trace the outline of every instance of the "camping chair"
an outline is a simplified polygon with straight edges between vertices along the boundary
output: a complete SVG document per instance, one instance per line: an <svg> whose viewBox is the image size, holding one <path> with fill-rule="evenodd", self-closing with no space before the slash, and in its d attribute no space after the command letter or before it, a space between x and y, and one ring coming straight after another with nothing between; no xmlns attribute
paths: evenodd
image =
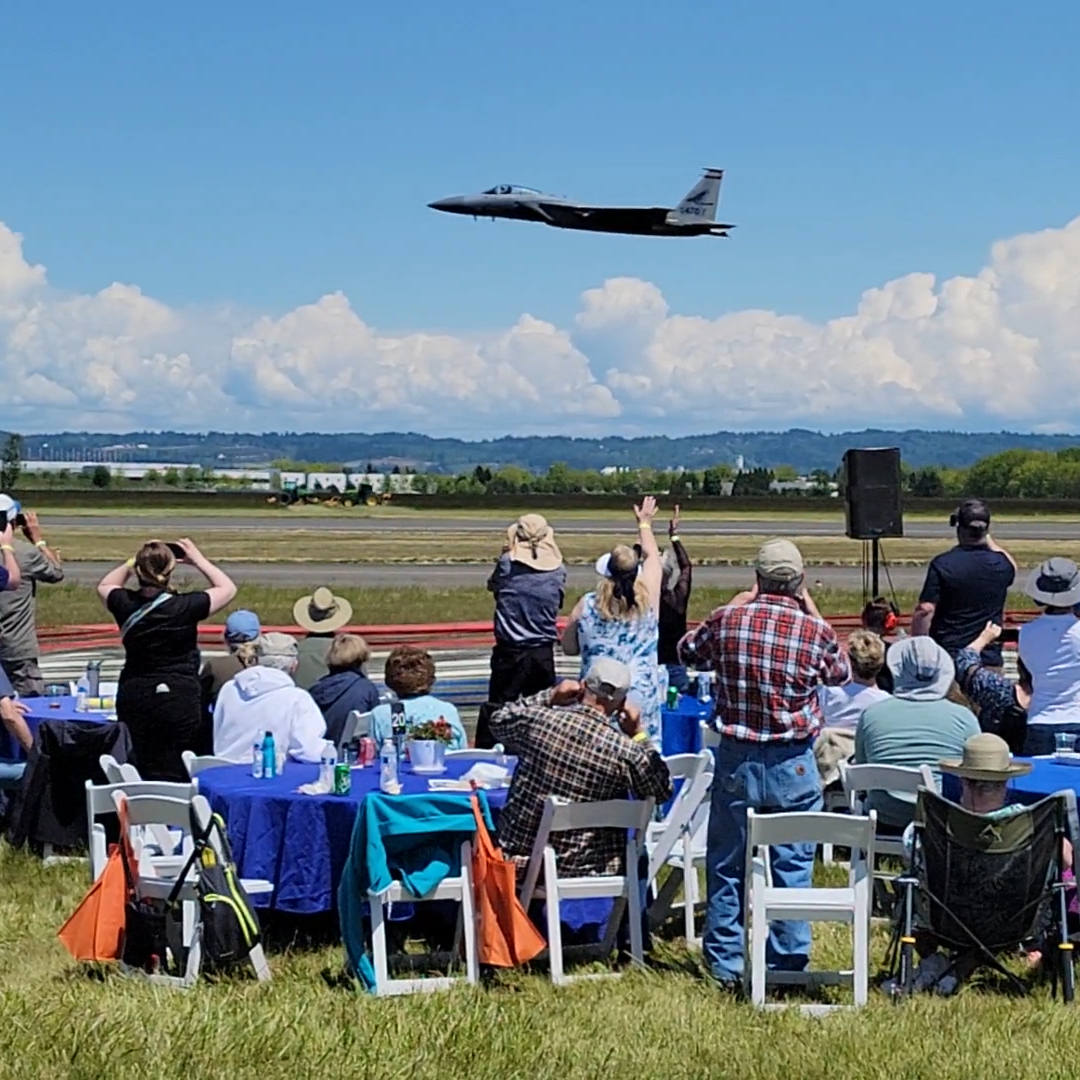
<svg viewBox="0 0 1080 1080"><path fill-rule="evenodd" d="M1070 821L1075 821L1076 799L1074 791L1058 792L1008 817L974 814L929 790L922 790L917 799L911 871L897 879L898 902L886 967L894 972L896 994L908 995L914 990L916 932L952 953L951 963L939 978L958 971L964 975L981 966L990 966L1023 994L1027 986L999 962L998 955L1036 937L1046 939L1046 953L1054 985L1061 979L1063 999L1071 1003L1074 995L1073 947L1068 938L1064 843Z"/></svg>
<svg viewBox="0 0 1080 1080"><path fill-rule="evenodd" d="M95 881L105 868L108 852L107 830L103 818L115 818L116 808L112 797L114 792L121 791L128 795L152 795L189 801L198 790L194 784L153 781L142 781L96 785L88 779L85 785L90 873L91 881ZM178 855L174 854L182 834L172 835L166 827L152 825L139 836L139 844L145 847L148 842L156 844L162 855L153 857L160 868L178 870L189 853L188 849Z"/></svg>
<svg viewBox="0 0 1080 1080"><path fill-rule="evenodd" d="M764 1007L767 985L852 985L855 1006L865 1005L868 997L871 882L877 814L873 811L867 816L841 815L819 812L797 812L758 814L748 808L744 907L747 917L744 982L754 1006ZM771 919L844 922L853 927L853 970L833 972L766 971L766 947ZM773 885L770 848L779 845L825 843L850 849L851 857L848 886L837 888L787 888ZM824 1013L840 1006L813 1005L804 1007L805 1012Z"/></svg>
<svg viewBox="0 0 1080 1080"><path fill-rule="evenodd" d="M166 902L173 893L182 864L170 873L139 844L139 829L154 825L190 832L193 817L200 831L208 828L212 815L209 804L203 795L194 794L188 799L166 797L150 794L127 795L122 789L111 794L117 811L125 813L130 831L128 837L136 864L131 870L134 901ZM201 936L199 924L199 907L195 874L190 874L182 883L177 898L181 908L179 923L175 917L166 916L166 939L173 954L183 963L183 974L177 976L158 973L146 973L121 963L124 973L141 975L151 982L177 988L189 988L198 978L201 965ZM249 957L257 978L263 982L271 977L261 943L251 949ZM271 891L273 887L269 882L245 880L241 883L249 894L255 891ZM218 855L222 854L216 835L211 832L211 843Z"/></svg>
<svg viewBox="0 0 1080 1080"><path fill-rule="evenodd" d="M624 907L628 908L630 951L633 960L643 964L643 937L641 915L641 895L638 865L646 831L656 806L653 798L637 801L627 800L575 803L556 796L548 796L520 895L522 905L528 911L532 899L543 899L546 905L551 980L556 985L564 985L580 979L598 977L586 975L570 976L564 974L560 908L561 899L612 898L616 900L602 947L605 956L610 953ZM617 829L626 831L625 867L623 874L559 877L555 851L549 842L552 833L583 829ZM543 871L543 886L538 884Z"/></svg>
<svg viewBox="0 0 1080 1080"><path fill-rule="evenodd" d="M235 762L211 755L196 755L192 750L184 750L180 756L190 778L195 779L200 772L210 768L235 764Z"/></svg>
<svg viewBox="0 0 1080 1080"><path fill-rule="evenodd" d="M649 823L645 843L648 858L647 884L654 894L649 909L649 923L652 928L659 926L675 906L674 897L682 883L685 937L688 944L700 945L695 926L695 906L700 900L699 866L704 866L709 809L709 794L713 777L714 757L709 749L693 754L674 755L665 759L672 779L683 781L662 821ZM672 870L661 887L658 875L665 865Z"/></svg>

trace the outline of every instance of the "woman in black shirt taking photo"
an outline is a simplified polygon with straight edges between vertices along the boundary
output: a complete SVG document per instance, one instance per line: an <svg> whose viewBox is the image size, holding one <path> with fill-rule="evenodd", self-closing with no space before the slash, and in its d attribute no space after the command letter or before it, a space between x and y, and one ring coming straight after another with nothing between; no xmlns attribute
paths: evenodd
<svg viewBox="0 0 1080 1080"><path fill-rule="evenodd" d="M225 607L236 595L236 587L229 577L204 556L190 539L182 539L170 545L154 539L144 544L134 558L106 574L97 587L99 596L119 627L125 650L125 663L120 675L117 697L117 719L128 726L136 762L144 779L185 781L187 777L180 754L186 749L204 751L207 723L201 708L197 623ZM205 590L179 594L170 589L170 578L179 561L201 571L210 586ZM138 587L124 587L132 573Z"/></svg>

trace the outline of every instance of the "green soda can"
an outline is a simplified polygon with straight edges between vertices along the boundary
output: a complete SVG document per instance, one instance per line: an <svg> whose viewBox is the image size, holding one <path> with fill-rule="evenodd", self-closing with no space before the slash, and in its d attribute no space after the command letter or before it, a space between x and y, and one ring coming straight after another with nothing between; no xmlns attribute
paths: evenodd
<svg viewBox="0 0 1080 1080"><path fill-rule="evenodd" d="M351 776L350 765L345 761L335 763L334 773L333 793L338 796L349 795L351 791Z"/></svg>
<svg viewBox="0 0 1080 1080"><path fill-rule="evenodd" d="M677 686L669 686L667 692L667 706L669 709L673 709L678 705L679 693Z"/></svg>

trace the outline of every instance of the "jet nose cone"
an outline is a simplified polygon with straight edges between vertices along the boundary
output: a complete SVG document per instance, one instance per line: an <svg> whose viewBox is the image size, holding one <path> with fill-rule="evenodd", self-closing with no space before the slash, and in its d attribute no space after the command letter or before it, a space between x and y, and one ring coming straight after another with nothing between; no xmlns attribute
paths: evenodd
<svg viewBox="0 0 1080 1080"><path fill-rule="evenodd" d="M427 204L429 208L439 211L452 211L460 206L461 202L461 197L449 197L436 200Z"/></svg>

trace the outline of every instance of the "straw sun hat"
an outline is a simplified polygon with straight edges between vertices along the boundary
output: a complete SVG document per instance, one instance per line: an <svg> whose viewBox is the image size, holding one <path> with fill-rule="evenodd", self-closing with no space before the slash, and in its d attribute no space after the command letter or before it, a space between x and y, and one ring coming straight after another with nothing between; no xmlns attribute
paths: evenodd
<svg viewBox="0 0 1080 1080"><path fill-rule="evenodd" d="M972 780L1003 781L1029 773L1033 767L1030 762L1016 763L1012 761L1008 745L1000 736L985 732L968 738L964 744L962 759L944 759L938 762L941 771Z"/></svg>

